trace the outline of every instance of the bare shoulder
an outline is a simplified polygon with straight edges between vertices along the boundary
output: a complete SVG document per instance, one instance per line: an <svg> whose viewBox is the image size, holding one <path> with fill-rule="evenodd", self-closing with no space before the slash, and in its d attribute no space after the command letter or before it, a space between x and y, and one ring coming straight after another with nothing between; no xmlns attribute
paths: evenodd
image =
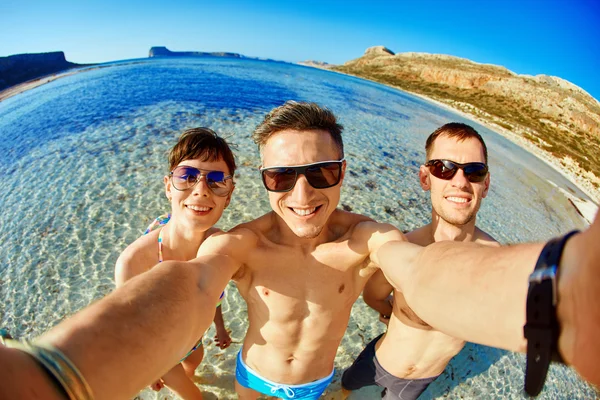
<svg viewBox="0 0 600 400"><path fill-rule="evenodd" d="M363 247L365 251L370 253L377 250L385 242L397 240L402 241L406 240L404 234L392 224L378 222L370 218L363 215L348 213L340 211L345 213L348 229L350 236L350 245L359 249Z"/></svg>
<svg viewBox="0 0 600 400"><path fill-rule="evenodd" d="M258 240L258 235L254 226L250 223L244 223L233 228L227 232L217 229L208 236L201 245L198 251L198 256L213 255L217 254L239 258L239 255L245 253L250 249L255 246Z"/></svg>
<svg viewBox="0 0 600 400"><path fill-rule="evenodd" d="M158 263L158 239L159 229L137 239L126 248L118 257L115 268L115 280L118 287L126 281L137 275L147 271Z"/></svg>
<svg viewBox="0 0 600 400"><path fill-rule="evenodd" d="M495 239L490 235L482 230L476 227L475 236L475 242L486 246L495 247L501 247L501 244Z"/></svg>
<svg viewBox="0 0 600 400"><path fill-rule="evenodd" d="M416 244L420 246L427 246L433 242L433 238L431 232L431 223L409 232L405 235L407 240L411 243Z"/></svg>

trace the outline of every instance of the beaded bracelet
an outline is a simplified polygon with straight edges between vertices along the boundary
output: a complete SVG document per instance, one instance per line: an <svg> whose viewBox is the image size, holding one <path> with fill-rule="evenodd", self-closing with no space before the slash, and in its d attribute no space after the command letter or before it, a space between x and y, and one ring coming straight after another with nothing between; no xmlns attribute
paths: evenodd
<svg viewBox="0 0 600 400"><path fill-rule="evenodd" d="M4 330L0 330L0 343L7 347L19 350L28 354L41 364L44 368L55 380L58 383L70 400L93 400L92 391L82 375L76 367L64 354L54 347L34 344L26 341L19 341L12 339L8 333Z"/></svg>

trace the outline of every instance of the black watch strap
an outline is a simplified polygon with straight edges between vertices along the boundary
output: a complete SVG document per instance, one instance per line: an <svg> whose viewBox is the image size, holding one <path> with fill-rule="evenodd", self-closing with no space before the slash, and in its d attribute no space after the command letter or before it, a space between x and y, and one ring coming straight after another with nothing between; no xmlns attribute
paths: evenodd
<svg viewBox="0 0 600 400"><path fill-rule="evenodd" d="M561 237L550 240L544 247L539 257L534 270L529 279L529 286L526 309L526 324L524 328L524 335L527 340L527 359L525 377L525 391L532 396L538 395L542 390L548 371L550 361L563 361L558 351L558 339L560 332L556 311L558 290L557 281L557 271L566 241L579 231L573 231Z"/></svg>

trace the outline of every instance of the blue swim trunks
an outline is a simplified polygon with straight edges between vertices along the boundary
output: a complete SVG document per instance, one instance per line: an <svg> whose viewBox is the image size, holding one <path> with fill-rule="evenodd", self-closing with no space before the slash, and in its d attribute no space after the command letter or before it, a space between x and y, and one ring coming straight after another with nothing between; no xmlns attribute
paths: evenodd
<svg viewBox="0 0 600 400"><path fill-rule="evenodd" d="M236 379L242 386L270 396L275 396L283 399L304 400L318 400L321 395L333 379L334 371L328 376L315 381L304 384L292 385L280 384L263 378L247 366L242 359L242 353L241 349L237 356L236 373Z"/></svg>

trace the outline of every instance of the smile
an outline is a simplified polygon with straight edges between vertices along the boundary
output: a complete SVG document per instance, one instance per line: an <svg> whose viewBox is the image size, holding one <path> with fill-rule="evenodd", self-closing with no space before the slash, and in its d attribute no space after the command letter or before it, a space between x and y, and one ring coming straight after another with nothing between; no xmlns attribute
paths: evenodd
<svg viewBox="0 0 600 400"><path fill-rule="evenodd" d="M191 205L186 205L187 208L197 212L206 212L211 210L211 208L210 207Z"/></svg>
<svg viewBox="0 0 600 400"><path fill-rule="evenodd" d="M309 216L315 214L318 209L322 206L317 206L319 207L305 208L297 208L289 207L290 210L297 215L303 217Z"/></svg>
<svg viewBox="0 0 600 400"><path fill-rule="evenodd" d="M454 203L467 203L471 201L471 200L461 197L448 196L446 199L447 200Z"/></svg>

